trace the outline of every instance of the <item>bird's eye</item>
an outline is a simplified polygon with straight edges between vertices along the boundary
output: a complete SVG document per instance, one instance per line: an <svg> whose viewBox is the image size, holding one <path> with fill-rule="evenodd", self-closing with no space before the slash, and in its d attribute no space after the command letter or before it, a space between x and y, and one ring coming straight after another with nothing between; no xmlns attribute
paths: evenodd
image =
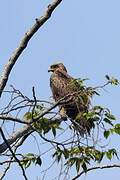
<svg viewBox="0 0 120 180"><path fill-rule="evenodd" d="M58 65L52 65L51 68L58 68Z"/></svg>

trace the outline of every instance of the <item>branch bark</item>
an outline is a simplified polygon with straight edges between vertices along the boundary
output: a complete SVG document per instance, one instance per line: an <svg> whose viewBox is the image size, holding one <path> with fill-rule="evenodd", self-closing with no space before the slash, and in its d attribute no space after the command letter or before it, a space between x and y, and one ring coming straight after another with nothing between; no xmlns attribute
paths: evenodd
<svg viewBox="0 0 120 180"><path fill-rule="evenodd" d="M9 146L15 142L17 139L22 137L33 132L33 130L31 126L26 126L28 125L24 126L23 128L12 134L12 136L11 136L7 139L6 139L8 144L9 144ZM3 142L0 146L0 153L2 153L6 151L8 147L8 145L7 146L6 142Z"/></svg>
<svg viewBox="0 0 120 180"><path fill-rule="evenodd" d="M15 51L14 51L12 55L9 59L7 64L6 64L2 74L0 78L0 98L5 87L7 82L12 69L19 57L27 46L28 43L33 36L44 23L50 18L52 13L57 6L63 1L61 0L54 0L53 3L49 4L47 9L43 16L39 17L41 18L36 19L36 23L26 32L19 45Z"/></svg>
<svg viewBox="0 0 120 180"><path fill-rule="evenodd" d="M20 120L22 119L15 118L11 116L5 115L1 115L0 113L0 119L5 121L8 120L6 121L11 121L23 124L28 124L29 125L31 123Z"/></svg>
<svg viewBox="0 0 120 180"><path fill-rule="evenodd" d="M33 132L35 131L31 125L30 126L30 122L29 125L26 125L22 128L14 133L7 139L6 139L9 145L12 145L16 140L21 138L24 137L29 134L29 135ZM2 142L4 143L0 144L0 153L2 153L6 151L8 147L6 143L7 142ZM47 123L51 123L56 122L60 123L65 120L63 119L54 119L56 120L52 120ZM40 116L42 117L46 114L50 112L48 111L50 110L46 111L46 113L44 113Z"/></svg>

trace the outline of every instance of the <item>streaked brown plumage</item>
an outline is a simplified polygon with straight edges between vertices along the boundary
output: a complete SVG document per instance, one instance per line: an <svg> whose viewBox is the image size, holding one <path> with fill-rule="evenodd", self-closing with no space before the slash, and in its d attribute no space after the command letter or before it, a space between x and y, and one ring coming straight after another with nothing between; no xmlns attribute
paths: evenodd
<svg viewBox="0 0 120 180"><path fill-rule="evenodd" d="M88 111L89 103L89 97L87 93L83 87L81 89L80 86L75 79L70 76L67 72L66 68L65 67L62 63L57 63L59 64L55 64L51 65L49 70L47 70L52 72L52 74L50 78L50 85L55 102L57 102L62 98L64 99L64 103L59 106L60 110L60 113L63 114L63 112L69 117L73 124L76 130L77 129L82 137L85 134L90 134L90 129L91 131L92 126L91 122L87 121L83 115L84 113Z"/></svg>

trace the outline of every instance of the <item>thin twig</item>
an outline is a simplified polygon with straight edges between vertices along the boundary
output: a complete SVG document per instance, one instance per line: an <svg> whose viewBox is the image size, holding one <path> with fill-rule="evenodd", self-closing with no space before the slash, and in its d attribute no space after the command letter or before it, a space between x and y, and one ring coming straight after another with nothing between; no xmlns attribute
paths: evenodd
<svg viewBox="0 0 120 180"><path fill-rule="evenodd" d="M109 80L108 82L100 86L97 86L92 89L104 89L104 87L105 87L111 83Z"/></svg>
<svg viewBox="0 0 120 180"><path fill-rule="evenodd" d="M33 87L32 89L34 101L34 103L32 111L32 121L34 121L34 113L37 102L36 96L35 93L35 88Z"/></svg>

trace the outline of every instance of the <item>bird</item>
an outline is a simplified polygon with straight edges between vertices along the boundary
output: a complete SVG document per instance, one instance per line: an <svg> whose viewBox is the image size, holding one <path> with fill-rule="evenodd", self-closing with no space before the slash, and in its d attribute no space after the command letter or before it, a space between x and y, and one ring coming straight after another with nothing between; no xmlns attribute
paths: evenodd
<svg viewBox="0 0 120 180"><path fill-rule="evenodd" d="M55 102L58 102L59 106L59 110L61 117L62 118L66 120L68 118L69 118L73 125L75 130L80 133L80 134L83 138L85 134L89 134L90 136L90 132L93 126L94 126L93 122L87 120L84 115L88 112L89 108L90 100L90 95L85 87L81 86L80 85L76 79L69 75L66 68L63 63L59 62L61 63L56 63L51 65L48 70L48 72L52 72L51 76L50 77L50 87L52 92L53 98Z"/></svg>

